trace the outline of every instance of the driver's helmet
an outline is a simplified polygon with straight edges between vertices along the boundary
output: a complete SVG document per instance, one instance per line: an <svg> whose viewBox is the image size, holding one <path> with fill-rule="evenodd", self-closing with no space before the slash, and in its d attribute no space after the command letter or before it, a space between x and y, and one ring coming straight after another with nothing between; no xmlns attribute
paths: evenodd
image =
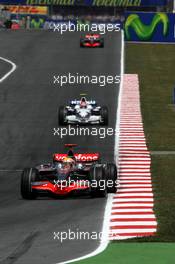
<svg viewBox="0 0 175 264"><path fill-rule="evenodd" d="M82 97L80 103L80 107L82 108L86 108L87 106L86 98L84 97Z"/></svg>
<svg viewBox="0 0 175 264"><path fill-rule="evenodd" d="M73 159L69 157L65 157L63 160L62 164L62 168L67 169L72 169L74 167L75 163L74 159Z"/></svg>

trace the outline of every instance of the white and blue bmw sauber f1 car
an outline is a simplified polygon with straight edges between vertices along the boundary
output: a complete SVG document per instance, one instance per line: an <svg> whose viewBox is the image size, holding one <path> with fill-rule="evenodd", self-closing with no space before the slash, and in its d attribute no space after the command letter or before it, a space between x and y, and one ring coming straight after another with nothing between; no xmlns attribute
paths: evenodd
<svg viewBox="0 0 175 264"><path fill-rule="evenodd" d="M58 113L58 121L59 125L76 124L83 124L81 125L90 124L108 125L108 110L106 106L100 107L102 106L98 106L95 100L87 100L85 99L87 98L83 97L79 100L72 100L69 105L65 106L60 106Z"/></svg>

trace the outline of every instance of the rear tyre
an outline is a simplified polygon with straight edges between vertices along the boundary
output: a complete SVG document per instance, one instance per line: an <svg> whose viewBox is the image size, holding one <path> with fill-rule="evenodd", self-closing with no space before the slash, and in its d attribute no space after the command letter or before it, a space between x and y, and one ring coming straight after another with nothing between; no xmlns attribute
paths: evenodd
<svg viewBox="0 0 175 264"><path fill-rule="evenodd" d="M39 179L38 171L34 168L28 168L24 169L21 175L21 195L23 199L36 199L37 195L32 190L32 182L37 181L38 177Z"/></svg>
<svg viewBox="0 0 175 264"><path fill-rule="evenodd" d="M84 47L84 43L83 40L80 40L80 47Z"/></svg>
<svg viewBox="0 0 175 264"><path fill-rule="evenodd" d="M102 124L107 126L108 124L108 108L105 106L103 106L100 111L101 116L102 120Z"/></svg>
<svg viewBox="0 0 175 264"><path fill-rule="evenodd" d="M67 115L67 110L64 106L60 106L58 113L58 125L65 125L66 124L65 120Z"/></svg>
<svg viewBox="0 0 175 264"><path fill-rule="evenodd" d="M104 39L101 39L100 43L101 43L100 47L103 48L104 48Z"/></svg>
<svg viewBox="0 0 175 264"><path fill-rule="evenodd" d="M106 197L107 195L106 181L105 176L103 165L94 165L90 170L90 174L91 192L91 197Z"/></svg>
<svg viewBox="0 0 175 264"><path fill-rule="evenodd" d="M117 169L116 165L112 163L108 163L107 165L106 163L105 170L105 175L107 182L107 192L110 193L116 193L117 189L116 180L117 182Z"/></svg>

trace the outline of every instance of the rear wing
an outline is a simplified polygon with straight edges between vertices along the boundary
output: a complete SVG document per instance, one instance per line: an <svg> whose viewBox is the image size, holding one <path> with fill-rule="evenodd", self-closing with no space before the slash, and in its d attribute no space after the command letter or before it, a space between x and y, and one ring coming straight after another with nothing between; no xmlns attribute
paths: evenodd
<svg viewBox="0 0 175 264"><path fill-rule="evenodd" d="M87 34L86 33L85 38L100 38L100 35L98 34Z"/></svg>
<svg viewBox="0 0 175 264"><path fill-rule="evenodd" d="M77 162L93 162L98 161L100 157L99 153L87 153L83 154L79 153L75 153L77 154L74 154L74 156ZM62 162L65 157L67 157L67 154L54 154L53 157L53 161L55 161Z"/></svg>
<svg viewBox="0 0 175 264"><path fill-rule="evenodd" d="M76 100L71 100L70 103L71 105L75 105L80 104L81 101L79 100L74 99ZM97 104L96 103L96 101L94 100L86 100L87 103L93 105Z"/></svg>

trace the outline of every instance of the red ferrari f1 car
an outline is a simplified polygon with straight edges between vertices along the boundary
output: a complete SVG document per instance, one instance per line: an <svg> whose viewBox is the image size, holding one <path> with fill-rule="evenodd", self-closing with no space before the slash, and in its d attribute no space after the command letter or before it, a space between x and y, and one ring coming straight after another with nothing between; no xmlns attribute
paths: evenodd
<svg viewBox="0 0 175 264"><path fill-rule="evenodd" d="M86 34L85 37L81 37L80 42L80 47L88 47L92 48L99 47L103 48L104 46L104 39L102 38L101 37L99 34Z"/></svg>
<svg viewBox="0 0 175 264"><path fill-rule="evenodd" d="M69 149L67 154L53 154L53 163L39 165L33 168L25 168L22 173L21 178L21 194L24 199L34 199L40 196L65 196L71 194L88 194L92 197L106 197L107 193L116 193L117 183L117 169L115 164L111 163L100 163L99 158L99 153L84 153L86 154L76 153L74 154L73 150L74 144L65 144Z"/></svg>

